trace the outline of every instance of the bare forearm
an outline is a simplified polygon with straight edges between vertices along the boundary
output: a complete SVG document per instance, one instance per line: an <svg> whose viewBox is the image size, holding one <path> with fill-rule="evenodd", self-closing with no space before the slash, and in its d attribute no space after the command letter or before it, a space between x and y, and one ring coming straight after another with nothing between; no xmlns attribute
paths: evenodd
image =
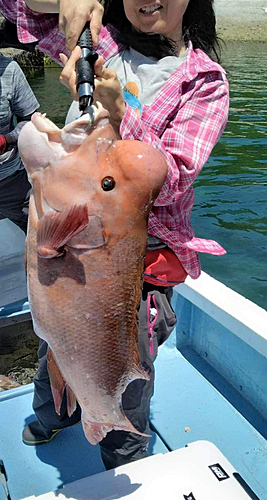
<svg viewBox="0 0 267 500"><path fill-rule="evenodd" d="M19 134L24 125L26 124L28 120L26 121L20 121L14 129L14 130L5 136L7 144L10 145L16 145L17 143Z"/></svg>
<svg viewBox="0 0 267 500"><path fill-rule="evenodd" d="M59 0L25 0L26 5L32 10L36 12L45 13L59 13Z"/></svg>

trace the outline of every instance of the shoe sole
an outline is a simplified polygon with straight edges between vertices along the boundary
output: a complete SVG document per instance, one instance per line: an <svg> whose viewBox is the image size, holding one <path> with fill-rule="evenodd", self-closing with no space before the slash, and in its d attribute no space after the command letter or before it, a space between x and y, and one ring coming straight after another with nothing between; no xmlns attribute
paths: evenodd
<svg viewBox="0 0 267 500"><path fill-rule="evenodd" d="M37 441L38 440L32 441L27 440L23 438L22 437L22 442L26 445L32 446L49 443L51 441L52 441L57 434L65 428L61 428L61 429L54 430L52 435L49 439L45 439ZM73 427L81 423L81 421L80 421L69 427Z"/></svg>
<svg viewBox="0 0 267 500"><path fill-rule="evenodd" d="M55 431L54 430L52 436L48 439L38 440L40 441L34 440L36 441L30 441L23 438L22 439L23 443L27 445L32 445L32 446L36 445L43 444L50 442L62 429L59 429Z"/></svg>

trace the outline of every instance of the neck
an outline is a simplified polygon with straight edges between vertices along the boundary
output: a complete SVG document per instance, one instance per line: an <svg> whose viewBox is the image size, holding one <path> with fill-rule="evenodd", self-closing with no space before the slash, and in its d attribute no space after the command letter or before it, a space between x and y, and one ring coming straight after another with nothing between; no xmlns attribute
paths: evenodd
<svg viewBox="0 0 267 500"><path fill-rule="evenodd" d="M177 43L170 38L159 34L151 33L144 33L137 30L133 28L123 29L116 33L116 38L118 42L128 47L130 47L136 50L144 55L153 59L158 60L166 56L173 55L177 56L181 54L182 44L184 49L184 44L181 40Z"/></svg>

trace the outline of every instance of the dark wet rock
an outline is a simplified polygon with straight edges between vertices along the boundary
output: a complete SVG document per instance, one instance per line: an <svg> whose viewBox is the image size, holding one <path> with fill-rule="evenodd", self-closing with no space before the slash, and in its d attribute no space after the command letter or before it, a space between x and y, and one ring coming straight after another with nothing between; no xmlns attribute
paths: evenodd
<svg viewBox="0 0 267 500"><path fill-rule="evenodd" d="M35 49L36 43L24 44L20 43L17 37L17 30L15 25L7 20L2 16L0 16L0 50L3 55L7 57L13 58L22 68L25 73L44 70L44 55L39 51Z"/></svg>
<svg viewBox="0 0 267 500"><path fill-rule="evenodd" d="M28 384L32 381L37 369L37 353L39 341L32 328L32 323L30 320L25 322L17 323L0 328L0 373L6 376L11 376L14 381L21 385Z"/></svg>

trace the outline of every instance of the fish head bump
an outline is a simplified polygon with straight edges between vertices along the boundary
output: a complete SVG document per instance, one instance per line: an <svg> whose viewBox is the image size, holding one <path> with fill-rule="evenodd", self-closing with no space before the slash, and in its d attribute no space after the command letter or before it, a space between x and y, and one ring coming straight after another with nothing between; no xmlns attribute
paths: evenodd
<svg viewBox="0 0 267 500"><path fill-rule="evenodd" d="M31 122L23 127L19 141L19 149L33 187L35 201L39 218L50 210L59 212L72 206L87 205L88 215L96 215L102 220L105 231L116 233L122 226L126 228L140 221L146 221L153 203L158 195L167 175L167 165L164 157L160 151L144 142L133 140L118 140L108 118L109 114L98 102L92 109L92 116L85 114L77 120L60 129L40 113L34 113Z"/></svg>

